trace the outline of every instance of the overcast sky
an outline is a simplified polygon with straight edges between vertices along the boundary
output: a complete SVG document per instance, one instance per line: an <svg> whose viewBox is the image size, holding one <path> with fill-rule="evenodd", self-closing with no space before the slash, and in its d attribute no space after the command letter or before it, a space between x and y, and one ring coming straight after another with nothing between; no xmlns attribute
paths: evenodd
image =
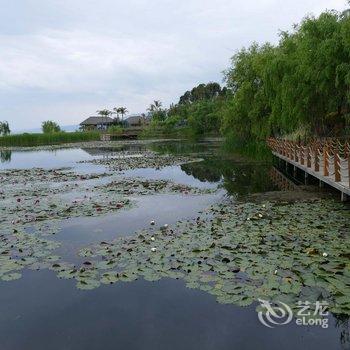
<svg viewBox="0 0 350 350"><path fill-rule="evenodd" d="M99 109L125 105L131 113L143 112L155 98L161 100L165 106L176 101L183 92L202 82L222 81L222 71L228 66L230 57L243 46L247 46L254 40L261 43L266 41L278 42L278 30L287 30L309 13L318 14L326 9L345 9L346 0L140 0L0 0L0 120L8 120L12 129L38 128L43 120L52 119L63 125L76 124Z"/></svg>

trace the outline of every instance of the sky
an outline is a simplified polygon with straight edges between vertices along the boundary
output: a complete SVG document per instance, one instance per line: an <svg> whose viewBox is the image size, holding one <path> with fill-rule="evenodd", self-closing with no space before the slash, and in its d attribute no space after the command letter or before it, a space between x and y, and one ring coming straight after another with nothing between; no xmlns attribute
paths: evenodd
<svg viewBox="0 0 350 350"><path fill-rule="evenodd" d="M145 111L153 100L161 100L165 106L178 101L179 96L199 83L213 81L222 82L222 71L229 66L230 59L237 50L254 42L262 43L267 41L277 43L279 30L289 30L307 14L318 14L327 9L344 10L347 0L137 0L0 0L0 120L7 120L12 130L38 128L43 120L55 120L61 125L77 124L100 109L124 105L130 113L140 113Z"/></svg>

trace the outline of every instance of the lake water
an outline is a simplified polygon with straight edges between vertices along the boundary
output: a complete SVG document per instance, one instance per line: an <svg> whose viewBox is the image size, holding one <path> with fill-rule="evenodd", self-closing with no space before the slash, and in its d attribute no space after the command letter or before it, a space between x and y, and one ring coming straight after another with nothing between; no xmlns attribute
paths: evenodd
<svg viewBox="0 0 350 350"><path fill-rule="evenodd" d="M184 281L165 278L153 283L142 279L131 282L103 285L93 290L80 290L76 288L75 281L58 279L53 271L45 270L38 271L24 270L20 279L8 282L0 282L0 350L75 349L228 349L350 349L348 320L341 322L330 316L328 329L315 326L297 326L294 322L271 329L260 324L255 310L256 304L247 307L219 304L212 295L200 290L186 288ZM119 237L132 235L136 231L148 227L151 220L155 220L157 227L165 224L174 225L177 221L197 217L201 211L229 195L241 200L248 194L278 190L271 176L272 164L245 160L225 155L217 142L206 142L194 144L177 141L135 145L126 143L121 150L137 149L141 152L148 150L201 157L204 161L160 168L134 168L123 172L123 176L159 180L164 179L203 189L219 189L202 195L161 194L155 195L133 196L134 206L130 209L95 217L76 217L64 220L59 223L60 230L53 238L63 244L56 252L67 261L77 261L77 250L87 245ZM109 148L85 149L76 148L38 151L7 151L1 154L0 170L38 167L46 169L68 167L79 173L103 173L106 169L101 165L78 162L107 157L116 151Z"/></svg>

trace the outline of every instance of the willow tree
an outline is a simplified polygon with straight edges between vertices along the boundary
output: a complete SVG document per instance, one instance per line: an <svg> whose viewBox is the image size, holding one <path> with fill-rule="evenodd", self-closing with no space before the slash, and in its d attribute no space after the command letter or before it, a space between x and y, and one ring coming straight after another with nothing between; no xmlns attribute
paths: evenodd
<svg viewBox="0 0 350 350"><path fill-rule="evenodd" d="M307 17L290 32L282 32L279 44L275 46L267 44L261 46L255 44L238 52L233 56L231 66L225 73L225 79L228 87L232 92L232 98L227 102L223 130L233 132L237 135L246 138L262 138L272 134L285 135L294 131L301 127L309 129L315 135L334 135L344 130L350 109L350 16L345 13L330 11L322 14L317 18L311 16Z"/></svg>

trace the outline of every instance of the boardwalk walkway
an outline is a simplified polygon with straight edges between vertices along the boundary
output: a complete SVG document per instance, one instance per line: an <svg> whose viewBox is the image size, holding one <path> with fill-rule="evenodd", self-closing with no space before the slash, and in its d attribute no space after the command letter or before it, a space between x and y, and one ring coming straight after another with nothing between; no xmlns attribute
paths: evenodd
<svg viewBox="0 0 350 350"><path fill-rule="evenodd" d="M321 184L326 183L340 191L342 195L341 197L343 201L349 199L350 195L350 146L349 142L344 142L334 139L316 140L307 145L299 144L301 143L280 139L270 138L267 142L272 151L275 156L302 170L307 174L311 175L319 179Z"/></svg>
<svg viewBox="0 0 350 350"><path fill-rule="evenodd" d="M123 133L112 134L114 133L101 133L100 139L102 140L100 141L109 141L113 139L114 138L118 138L135 139L144 131L144 127L129 127L131 128L126 128L121 132Z"/></svg>

